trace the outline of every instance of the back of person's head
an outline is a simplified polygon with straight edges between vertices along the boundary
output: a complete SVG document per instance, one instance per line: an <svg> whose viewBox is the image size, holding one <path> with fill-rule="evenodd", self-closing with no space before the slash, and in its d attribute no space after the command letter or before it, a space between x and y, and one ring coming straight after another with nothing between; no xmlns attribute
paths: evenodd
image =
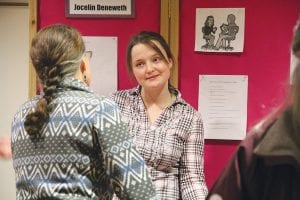
<svg viewBox="0 0 300 200"><path fill-rule="evenodd" d="M65 77L74 76L82 61L85 50L85 46L80 34L76 29L66 25L60 24L54 24L41 29L32 40L30 54L31 60L37 74L43 85L44 95L38 102L35 110L26 116L25 127L27 133L31 135L39 133L43 125L47 121L52 108L49 105L53 98L53 94L56 90L59 84Z"/></svg>
<svg viewBox="0 0 300 200"><path fill-rule="evenodd" d="M229 14L227 17L229 23L234 23L236 19L235 15L233 14Z"/></svg>
<svg viewBox="0 0 300 200"><path fill-rule="evenodd" d="M132 57L131 55L132 49L135 45L139 44L143 44L148 46L154 50L168 63L170 58L174 64L174 58L170 48L168 44L165 40L159 33L148 31L143 31L141 32L140 32L136 35L132 37L127 47L127 53L126 57L127 63L127 68L130 75L132 75L133 71L132 66ZM165 57L163 52L161 52L160 48L154 43L158 42L162 47L166 54L167 58Z"/></svg>

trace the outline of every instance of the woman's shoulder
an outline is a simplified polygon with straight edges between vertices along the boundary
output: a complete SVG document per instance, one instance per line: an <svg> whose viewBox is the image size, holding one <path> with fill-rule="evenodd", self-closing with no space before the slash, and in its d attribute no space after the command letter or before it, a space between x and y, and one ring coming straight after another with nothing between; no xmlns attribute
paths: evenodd
<svg viewBox="0 0 300 200"><path fill-rule="evenodd" d="M202 123L202 118L201 113L196 110L193 106L180 97L177 97L176 102L173 104L174 108L175 109L172 109L175 114L173 115L175 116L182 121L184 121L187 123Z"/></svg>
<svg viewBox="0 0 300 200"><path fill-rule="evenodd" d="M91 101L88 101L92 104L99 105L101 105L101 107L107 107L111 106L115 107L116 105L115 101L108 96L104 95L100 95L96 93L95 93L90 96L91 97Z"/></svg>
<svg viewBox="0 0 300 200"><path fill-rule="evenodd" d="M124 90L119 90L112 93L111 94L110 96L114 97L118 97L127 96L131 93L129 92L133 89L126 89Z"/></svg>
<svg viewBox="0 0 300 200"><path fill-rule="evenodd" d="M26 109L31 108L36 106L36 104L42 97L41 95L37 95L32 97L31 98L20 105L18 109L20 110L21 109Z"/></svg>
<svg viewBox="0 0 300 200"><path fill-rule="evenodd" d="M123 102L127 100L132 96L138 93L137 90L137 88L133 88L129 89L119 90L117 91L112 93L107 97L118 103L121 102Z"/></svg>
<svg viewBox="0 0 300 200"><path fill-rule="evenodd" d="M101 95L93 91L79 90L74 90L72 91L61 92L59 95L58 93L57 97L53 100L53 103L60 104L60 105L69 104L71 103L73 106L82 107L89 107L91 108L100 107L115 106L115 102L106 95Z"/></svg>
<svg viewBox="0 0 300 200"><path fill-rule="evenodd" d="M181 96L180 92L178 92L175 103L176 107L182 111L180 112L187 113L194 115L198 115L199 113L193 106L184 99Z"/></svg>

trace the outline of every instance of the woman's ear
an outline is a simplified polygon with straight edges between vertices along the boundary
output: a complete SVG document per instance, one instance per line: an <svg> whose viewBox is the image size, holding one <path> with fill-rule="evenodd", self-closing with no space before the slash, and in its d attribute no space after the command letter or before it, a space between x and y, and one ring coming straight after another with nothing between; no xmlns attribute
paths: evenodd
<svg viewBox="0 0 300 200"><path fill-rule="evenodd" d="M169 68L171 69L173 67L173 63L174 64L172 59L170 58L169 57L168 64Z"/></svg>
<svg viewBox="0 0 300 200"><path fill-rule="evenodd" d="M80 65L80 71L83 81L88 85L90 85L91 81L91 75L89 61L86 57L84 57Z"/></svg>
<svg viewBox="0 0 300 200"><path fill-rule="evenodd" d="M83 59L80 65L80 70L83 75L86 70L86 64L84 60L85 59Z"/></svg>

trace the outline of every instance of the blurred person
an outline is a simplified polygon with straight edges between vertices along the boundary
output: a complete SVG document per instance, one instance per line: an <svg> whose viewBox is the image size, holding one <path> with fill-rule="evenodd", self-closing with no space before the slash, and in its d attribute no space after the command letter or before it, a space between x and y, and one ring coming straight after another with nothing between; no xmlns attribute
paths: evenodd
<svg viewBox="0 0 300 200"><path fill-rule="evenodd" d="M210 191L207 200L300 200L300 192L299 188L300 182L300 63L299 60L292 77L292 84L290 88L290 92L285 101L278 107L255 126L250 131L240 145L221 174L217 179ZM300 60L300 26L299 22L296 27L292 44L292 53Z"/></svg>

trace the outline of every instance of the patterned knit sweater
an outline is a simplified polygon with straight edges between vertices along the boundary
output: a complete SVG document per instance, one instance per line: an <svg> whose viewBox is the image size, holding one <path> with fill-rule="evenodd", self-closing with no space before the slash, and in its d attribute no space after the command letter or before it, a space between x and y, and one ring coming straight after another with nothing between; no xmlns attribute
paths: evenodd
<svg viewBox="0 0 300 200"><path fill-rule="evenodd" d="M35 97L22 105L16 113L12 123L12 140L13 162L16 177L16 199L70 199L74 200L93 199L110 200L115 192L122 199L134 199L139 200L156 199L155 192L146 167L143 160L133 145L127 133L127 129L121 121L119 111L115 103L104 97L99 96L93 92L82 82L73 78L66 78L59 87L54 99L51 103L54 109L50 114L49 120L43 127L39 136L29 136L24 129L24 120L28 112L34 109L40 96Z"/></svg>

